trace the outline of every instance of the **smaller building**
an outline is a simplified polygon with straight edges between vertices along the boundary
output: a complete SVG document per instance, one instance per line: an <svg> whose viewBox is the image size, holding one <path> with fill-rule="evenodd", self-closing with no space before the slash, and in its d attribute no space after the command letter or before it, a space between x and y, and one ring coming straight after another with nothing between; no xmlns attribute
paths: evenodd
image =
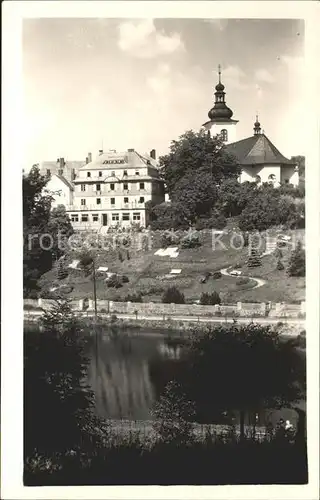
<svg viewBox="0 0 320 500"><path fill-rule="evenodd" d="M45 187L43 191L44 194L49 195L53 198L51 207L55 208L59 205L70 206L73 202L73 198L74 188L72 184L64 177L62 175L54 174L50 178Z"/></svg>
<svg viewBox="0 0 320 500"><path fill-rule="evenodd" d="M299 174L296 162L283 156L264 133L261 133L261 127L257 116L254 125L254 135L227 145L226 146L227 151L236 157L241 165L242 171L239 179L241 183L247 181L261 183L272 183L276 188L281 184L291 184L298 187L299 181Z"/></svg>
<svg viewBox="0 0 320 500"><path fill-rule="evenodd" d="M56 162L52 161L44 161L40 162L39 167L40 173L41 175L49 177L54 175L58 175L62 176L70 182L73 182L77 174L79 169L87 162L92 161L91 157L91 153L89 153L85 161L73 161L65 160L65 158L58 158Z"/></svg>

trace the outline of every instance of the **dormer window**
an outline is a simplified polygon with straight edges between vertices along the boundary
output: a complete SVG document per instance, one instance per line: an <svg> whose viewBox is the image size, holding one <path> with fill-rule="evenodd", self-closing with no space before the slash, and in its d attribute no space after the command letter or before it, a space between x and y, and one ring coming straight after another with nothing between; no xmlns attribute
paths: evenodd
<svg viewBox="0 0 320 500"><path fill-rule="evenodd" d="M126 190L128 190L128 183L124 183L123 185L123 189Z"/></svg>
<svg viewBox="0 0 320 500"><path fill-rule="evenodd" d="M99 175L98 173L99 177L102 177L102 171L99 171Z"/></svg>
<svg viewBox="0 0 320 500"><path fill-rule="evenodd" d="M222 129L221 132L221 138L223 142L227 142L228 140L228 131L226 129Z"/></svg>
<svg viewBox="0 0 320 500"><path fill-rule="evenodd" d="M87 177L90 178L91 176L91 172L87 172Z"/></svg>
<svg viewBox="0 0 320 500"><path fill-rule="evenodd" d="M127 176L128 174L127 170L124 170L123 175L123 176Z"/></svg>
<svg viewBox="0 0 320 500"><path fill-rule="evenodd" d="M111 176L114 177L115 177L115 171L111 171Z"/></svg>

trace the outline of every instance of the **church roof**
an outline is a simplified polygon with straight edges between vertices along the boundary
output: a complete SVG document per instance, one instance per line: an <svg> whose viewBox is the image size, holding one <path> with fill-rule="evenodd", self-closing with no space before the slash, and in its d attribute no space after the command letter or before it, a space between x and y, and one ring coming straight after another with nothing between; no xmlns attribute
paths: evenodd
<svg viewBox="0 0 320 500"><path fill-rule="evenodd" d="M265 134L255 134L255 135L227 145L226 146L228 153L233 154L239 161L240 165L268 164L274 164L295 165L296 163L292 160L290 160L283 156L279 151L272 143Z"/></svg>

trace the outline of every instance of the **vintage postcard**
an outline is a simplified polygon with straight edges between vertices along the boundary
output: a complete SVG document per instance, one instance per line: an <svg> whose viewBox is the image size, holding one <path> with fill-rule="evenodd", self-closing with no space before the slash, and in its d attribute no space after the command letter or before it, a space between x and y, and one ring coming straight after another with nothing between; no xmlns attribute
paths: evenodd
<svg viewBox="0 0 320 500"><path fill-rule="evenodd" d="M319 72L317 66L319 2L71 2L4 2L4 175L4 287L2 481L5 498L316 498L318 489L319 207Z"/></svg>

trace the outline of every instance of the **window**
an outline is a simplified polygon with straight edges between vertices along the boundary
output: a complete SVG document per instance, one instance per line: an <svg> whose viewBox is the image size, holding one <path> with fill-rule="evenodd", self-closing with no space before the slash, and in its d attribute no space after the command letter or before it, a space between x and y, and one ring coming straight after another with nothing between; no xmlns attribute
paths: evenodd
<svg viewBox="0 0 320 500"><path fill-rule="evenodd" d="M47 176L50 176L51 174L51 173L50 169L47 169Z"/></svg>
<svg viewBox="0 0 320 500"><path fill-rule="evenodd" d="M98 222L99 220L99 215L97 214L93 214L92 216L93 222Z"/></svg>
<svg viewBox="0 0 320 500"><path fill-rule="evenodd" d="M140 221L140 213L133 213L133 221Z"/></svg>
<svg viewBox="0 0 320 500"><path fill-rule="evenodd" d="M123 185L123 189L126 190L128 190L128 183L124 183Z"/></svg>
<svg viewBox="0 0 320 500"><path fill-rule="evenodd" d="M81 190L82 192L86 191L86 185L85 184L81 184Z"/></svg>
<svg viewBox="0 0 320 500"><path fill-rule="evenodd" d="M86 199L81 199L81 205L84 206L86 205Z"/></svg>
<svg viewBox="0 0 320 500"><path fill-rule="evenodd" d="M101 204L101 198L97 198L96 200L96 204Z"/></svg>
<svg viewBox="0 0 320 500"><path fill-rule="evenodd" d="M124 170L123 175L123 176L127 176L128 175L127 170Z"/></svg>
<svg viewBox="0 0 320 500"><path fill-rule="evenodd" d="M124 197L124 202L125 204L129 203L129 198L128 197Z"/></svg>
<svg viewBox="0 0 320 500"><path fill-rule="evenodd" d="M221 138L223 142L228 141L228 131L226 129L222 129L221 132Z"/></svg>
<svg viewBox="0 0 320 500"><path fill-rule="evenodd" d="M128 213L123 213L122 220L125 221L129 221L130 219L130 214Z"/></svg>
<svg viewBox="0 0 320 500"><path fill-rule="evenodd" d="M73 222L77 222L79 221L79 217L78 214L71 214L71 221Z"/></svg>
<svg viewBox="0 0 320 500"><path fill-rule="evenodd" d="M115 185L116 184L112 183L110 185L110 190L115 190Z"/></svg>
<svg viewBox="0 0 320 500"><path fill-rule="evenodd" d="M99 171L99 175L98 173L99 177L102 177L102 171Z"/></svg>
<svg viewBox="0 0 320 500"><path fill-rule="evenodd" d="M139 170L136 170L135 173L135 175L139 176L140 175Z"/></svg>
<svg viewBox="0 0 320 500"><path fill-rule="evenodd" d="M115 171L111 171L111 176L114 177L115 177Z"/></svg>
<svg viewBox="0 0 320 500"><path fill-rule="evenodd" d="M112 216L112 221L119 221L119 213L113 213Z"/></svg>
<svg viewBox="0 0 320 500"><path fill-rule="evenodd" d="M91 176L91 172L87 172L87 177L90 178Z"/></svg>
<svg viewBox="0 0 320 500"><path fill-rule="evenodd" d="M139 184L139 188L140 190L144 190L145 188L145 183L144 182L140 182Z"/></svg>
<svg viewBox="0 0 320 500"><path fill-rule="evenodd" d="M96 191L101 191L101 184L96 184Z"/></svg>
<svg viewBox="0 0 320 500"><path fill-rule="evenodd" d="M114 205L115 203L115 198L111 198L110 201L111 201L111 205Z"/></svg>
<svg viewBox="0 0 320 500"><path fill-rule="evenodd" d="M88 222L89 218L88 220L88 214L82 214L81 217L81 222Z"/></svg>
<svg viewBox="0 0 320 500"><path fill-rule="evenodd" d="M139 203L144 203L145 199L144 201L144 197L140 197L139 199Z"/></svg>

